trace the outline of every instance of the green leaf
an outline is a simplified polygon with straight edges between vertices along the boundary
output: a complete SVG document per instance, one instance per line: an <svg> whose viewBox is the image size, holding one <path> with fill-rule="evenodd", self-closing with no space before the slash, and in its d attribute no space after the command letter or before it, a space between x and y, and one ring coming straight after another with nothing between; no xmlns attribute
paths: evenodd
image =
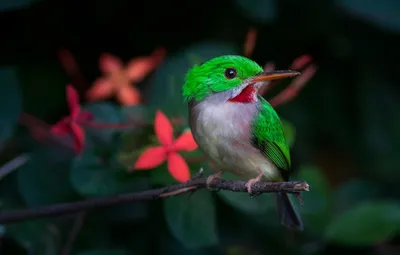
<svg viewBox="0 0 400 255"><path fill-rule="evenodd" d="M2 0L0 3L0 11L11 11L15 9L18 9L27 8L39 0Z"/></svg>
<svg viewBox="0 0 400 255"><path fill-rule="evenodd" d="M69 178L76 191L86 197L92 197L112 195L145 190L150 188L150 184L148 180L138 173L127 173L125 168L122 167L117 161L114 154L104 156L93 150L85 150L81 157L75 159L72 164ZM134 202L136 203L118 205L105 209L105 218L117 221L135 220L147 217L148 213L148 203L144 202Z"/></svg>
<svg viewBox="0 0 400 255"><path fill-rule="evenodd" d="M127 251L119 249L110 249L108 250L92 250L82 251L77 254L78 255L128 255L129 253Z"/></svg>
<svg viewBox="0 0 400 255"><path fill-rule="evenodd" d="M335 208L337 212L341 212L351 207L356 203L362 202L364 201L373 199L378 197L382 192L381 188L374 182L358 179L354 179L348 181L344 183L339 187L336 190L333 194L335 203Z"/></svg>
<svg viewBox="0 0 400 255"><path fill-rule="evenodd" d="M310 192L303 192L301 195L305 205L299 207L298 209L300 213L304 220L305 228L308 228L315 233L320 233L324 231L326 224L330 217L331 199L331 192L328 181L322 171L316 167L310 165L306 165L301 167L296 177L291 179L301 181L306 181L310 186Z"/></svg>
<svg viewBox="0 0 400 255"><path fill-rule="evenodd" d="M268 23L273 21L276 17L276 6L275 0L255 0L251 1L241 0L236 0L237 7L241 10L244 15L253 20L259 22L264 23Z"/></svg>
<svg viewBox="0 0 400 255"><path fill-rule="evenodd" d="M126 173L126 170L120 166L113 155L109 156L104 156L93 150L85 150L83 154L73 160L69 178L76 191L85 196L89 197L102 196L122 193L140 189L145 189L149 187L149 184L139 177L137 173Z"/></svg>
<svg viewBox="0 0 400 255"><path fill-rule="evenodd" d="M55 155L47 153L44 151L38 151L32 155L29 161L18 169L17 173L19 190L27 205L31 207L56 203L72 201L78 197L68 180L70 163L70 159L58 159Z"/></svg>
<svg viewBox="0 0 400 255"><path fill-rule="evenodd" d="M221 190L217 194L220 198L233 207L244 213L252 215L261 214L265 213L270 210L276 208L276 199L273 195L269 194L265 194L258 196L254 198L250 198L249 194L245 193L227 191ZM223 176L224 179L235 180L244 180L229 173L224 173Z"/></svg>
<svg viewBox="0 0 400 255"><path fill-rule="evenodd" d="M366 201L355 205L348 210L339 215L334 219L330 223L327 227L324 237L331 241L347 245L361 246L364 245L373 245L386 240L392 236L395 231L399 229L400 215L400 205L394 202Z"/></svg>
<svg viewBox="0 0 400 255"><path fill-rule="evenodd" d="M238 49L233 45L220 42L212 42L212 41L193 45L179 53L166 59L159 67L156 71L153 77L149 82L150 83L145 92L146 96L146 102L153 110L158 109L162 109L165 114L170 117L183 117L187 125L188 111L188 105L183 101L182 92L182 87L184 83L184 78L189 68L190 68L195 64L199 64L204 61L220 55L231 54L238 54Z"/></svg>
<svg viewBox="0 0 400 255"><path fill-rule="evenodd" d="M6 229L9 236L10 236L18 243L32 254L50 255L59 254L59 249L62 243L62 238L60 230L57 225L45 220L40 221L29 221L8 225Z"/></svg>
<svg viewBox="0 0 400 255"><path fill-rule="evenodd" d="M296 131L295 126L290 122L283 119L281 119L282 125L284 130L284 134L287 142L289 145L289 147L293 147L294 143L295 143Z"/></svg>
<svg viewBox="0 0 400 255"><path fill-rule="evenodd" d="M396 32L400 32L400 17L398 14L400 10L400 5L399 1L395 0L384 0L380 1L362 0L355 0L351 1L343 0L339 0L335 3L346 11L352 14L383 29L387 29Z"/></svg>
<svg viewBox="0 0 400 255"><path fill-rule="evenodd" d="M21 94L15 70L9 67L4 67L0 69L0 134L0 150L3 148L4 144L8 138L12 135L14 127L16 126L17 121L22 109L22 105Z"/></svg>
<svg viewBox="0 0 400 255"><path fill-rule="evenodd" d="M216 210L212 194L207 190L198 190L190 196L186 195L175 196L163 200L165 217L169 228L171 232L181 243L186 249L197 249L218 244L218 239L216 225Z"/></svg>
<svg viewBox="0 0 400 255"><path fill-rule="evenodd" d="M118 129L118 124L122 123L122 115L121 111L119 107L110 103L103 102L99 103L95 103L84 106L83 109L87 110L94 114L95 118L93 127L88 124L86 129L89 136L93 141L94 143L107 145L113 142L116 134L120 133L122 129ZM106 125L108 124L112 124L112 126ZM117 127L112 127L115 125Z"/></svg>
<svg viewBox="0 0 400 255"><path fill-rule="evenodd" d="M59 226L49 219L43 220L31 220L10 224L5 226L6 234L22 247L26 249L28 253L33 254L48 255L59 254L59 250L62 243L62 234ZM19 209L25 209L17 198L18 194L7 194L4 198L2 193L0 204L0 211L14 210Z"/></svg>

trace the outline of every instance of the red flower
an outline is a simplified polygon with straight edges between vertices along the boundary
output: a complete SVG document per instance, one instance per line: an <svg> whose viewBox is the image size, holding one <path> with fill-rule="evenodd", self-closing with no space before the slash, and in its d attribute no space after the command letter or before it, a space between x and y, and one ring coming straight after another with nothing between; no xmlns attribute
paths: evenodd
<svg viewBox="0 0 400 255"><path fill-rule="evenodd" d="M87 92L87 96L90 101L100 100L115 95L118 101L123 105L138 105L141 101L141 96L139 91L136 87L131 85L131 83L137 83L141 81L153 70L161 63L165 55L165 50L161 48L157 49L149 56L135 58L132 60L125 66L120 59L110 54L105 54L100 57L100 68L105 75L95 81L92 88Z"/></svg>
<svg viewBox="0 0 400 255"><path fill-rule="evenodd" d="M73 136L74 140L74 148L79 155L82 151L84 146L85 134L83 128L79 124L80 122L89 121L95 119L92 113L88 111L82 111L79 102L79 97L77 92L71 85L67 85L66 90L66 96L70 114L71 115L63 118L53 126L51 128L51 132L56 135L64 136L69 134Z"/></svg>
<svg viewBox="0 0 400 255"><path fill-rule="evenodd" d="M157 111L155 119L155 132L161 146L152 147L145 150L137 160L134 166L134 169L150 169L162 164L166 159L168 163L168 169L171 175L179 182L187 182L190 178L190 173L189 168L183 157L176 152L181 151L192 151L196 149L197 145L190 131L184 133L174 141L173 134L173 128L170 122L167 118L161 111Z"/></svg>

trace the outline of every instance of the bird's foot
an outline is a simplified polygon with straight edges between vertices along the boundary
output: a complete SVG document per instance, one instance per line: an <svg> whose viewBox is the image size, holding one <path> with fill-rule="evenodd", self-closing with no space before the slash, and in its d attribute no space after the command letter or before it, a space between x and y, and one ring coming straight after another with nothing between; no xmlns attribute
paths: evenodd
<svg viewBox="0 0 400 255"><path fill-rule="evenodd" d="M256 183L261 181L263 177L263 175L261 172L256 178L250 179L246 182L245 187L246 187L249 194L251 198L253 198L260 194L259 192L255 193L256 192L253 192L252 188Z"/></svg>
<svg viewBox="0 0 400 255"><path fill-rule="evenodd" d="M221 177L222 173L222 171L219 171L218 173L208 176L206 183L207 188L212 191L219 191L219 189L217 189L210 187L210 186L215 179L219 179Z"/></svg>

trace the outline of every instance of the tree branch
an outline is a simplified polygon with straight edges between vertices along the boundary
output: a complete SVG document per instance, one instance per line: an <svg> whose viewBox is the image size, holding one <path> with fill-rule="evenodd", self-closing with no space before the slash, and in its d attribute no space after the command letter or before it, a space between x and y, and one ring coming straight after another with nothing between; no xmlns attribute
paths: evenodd
<svg viewBox="0 0 400 255"><path fill-rule="evenodd" d="M0 224L5 224L37 218L49 217L70 214L97 208L140 201L145 201L159 199L186 193L192 192L199 189L207 188L207 178L197 176L185 183L168 186L162 188L154 189L133 193L116 195L77 202L66 203L62 203L35 208L20 210L12 210L0 212ZM282 192L298 194L303 191L309 191L309 186L306 182L293 181L289 182L259 182L252 186L252 193L256 195L264 193ZM246 181L235 181L220 179L214 179L208 188L215 190L226 190L236 192L247 192Z"/></svg>

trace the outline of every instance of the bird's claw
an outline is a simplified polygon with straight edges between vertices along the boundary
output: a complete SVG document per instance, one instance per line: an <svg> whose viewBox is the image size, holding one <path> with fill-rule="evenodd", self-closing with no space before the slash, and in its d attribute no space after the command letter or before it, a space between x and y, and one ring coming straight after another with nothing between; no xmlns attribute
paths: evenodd
<svg viewBox="0 0 400 255"><path fill-rule="evenodd" d="M260 173L256 178L251 179L246 182L245 186L247 189L248 193L251 198L255 198L257 196L261 194L261 192L254 192L252 189L254 185L258 182L260 182L263 176L264 175Z"/></svg>
<svg viewBox="0 0 400 255"><path fill-rule="evenodd" d="M206 183L206 187L211 191L217 192L221 189L217 188L212 188L211 185L214 180L219 179L220 179L220 178L222 174L222 172L218 172L218 173L208 176Z"/></svg>

